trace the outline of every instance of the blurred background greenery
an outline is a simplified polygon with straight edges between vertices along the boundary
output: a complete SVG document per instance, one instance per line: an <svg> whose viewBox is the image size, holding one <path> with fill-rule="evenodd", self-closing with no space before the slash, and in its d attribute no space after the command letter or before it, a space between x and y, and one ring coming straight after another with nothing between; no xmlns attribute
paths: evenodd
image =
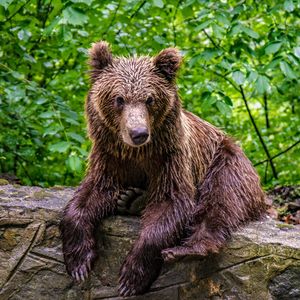
<svg viewBox="0 0 300 300"><path fill-rule="evenodd" d="M154 55L162 49L171 46L177 46L185 57L178 81L180 95L186 108L224 130L237 139L259 172L266 188L280 184L284 185L300 183L300 93L300 17L300 0L231 1L173 0L128 0L111 1L75 0L66 1L54 0L0 0L0 173L16 175L23 184L45 186L78 184L83 176L90 144L87 138L83 107L89 84L87 69L87 51L91 43L101 39L109 41L116 55Z"/></svg>

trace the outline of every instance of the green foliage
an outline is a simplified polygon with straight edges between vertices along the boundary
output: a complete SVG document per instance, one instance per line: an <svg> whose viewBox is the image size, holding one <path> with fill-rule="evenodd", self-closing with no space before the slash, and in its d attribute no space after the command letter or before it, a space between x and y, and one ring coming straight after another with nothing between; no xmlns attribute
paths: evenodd
<svg viewBox="0 0 300 300"><path fill-rule="evenodd" d="M91 43L101 39L109 41L116 55L153 54L168 46L178 46L186 57L179 79L179 89L186 108L224 129L239 140L247 154L254 163L265 161L257 166L266 186L278 183L299 183L299 133L300 129L299 112L300 43L299 16L300 2L296 0L276 1L213 1L195 0L177 1L155 0L105 1L85 0L57 1L43 0L0 0L0 151L0 172L12 172L22 179L23 183L46 186L57 184L77 185L83 175L90 144L87 139L83 108L84 102L89 86L86 63L88 49Z"/></svg>

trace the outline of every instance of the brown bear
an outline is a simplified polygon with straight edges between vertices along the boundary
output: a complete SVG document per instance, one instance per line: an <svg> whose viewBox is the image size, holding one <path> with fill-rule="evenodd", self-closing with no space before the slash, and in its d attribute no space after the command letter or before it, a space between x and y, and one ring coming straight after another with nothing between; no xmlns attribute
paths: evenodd
<svg viewBox="0 0 300 300"><path fill-rule="evenodd" d="M246 222L260 218L265 212L266 204L257 173L240 148L220 130L183 109L178 95L175 80L182 58L177 49L171 48L164 50L154 57L137 57L131 58L113 57L107 43L99 42L92 46L90 53L91 77L92 85L86 103L89 135L93 143L86 176L74 196L66 206L61 223L64 257L68 273L77 281L86 280L96 256L95 231L100 220L117 212L117 203L124 191L132 187L146 191L147 202L141 218L142 228L137 240L124 262L120 271L119 292L121 296L127 296L144 293L158 276L163 263L183 256L196 255L203 256L217 251L237 228Z"/></svg>

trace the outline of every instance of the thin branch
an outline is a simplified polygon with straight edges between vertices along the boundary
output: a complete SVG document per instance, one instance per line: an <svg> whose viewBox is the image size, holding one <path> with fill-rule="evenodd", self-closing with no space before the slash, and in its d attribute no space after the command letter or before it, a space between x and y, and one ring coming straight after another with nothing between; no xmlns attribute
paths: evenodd
<svg viewBox="0 0 300 300"><path fill-rule="evenodd" d="M240 89L225 75L221 74L216 71L204 67L205 70L208 71L209 71L222 78L230 84L234 89L240 93Z"/></svg>
<svg viewBox="0 0 300 300"><path fill-rule="evenodd" d="M17 162L22 168L25 174L29 180L32 186L34 183L34 182L26 168L25 168L21 162L17 160ZM22 159L22 157L18 155L17 156L17 157ZM24 159L22 160L26 162Z"/></svg>
<svg viewBox="0 0 300 300"><path fill-rule="evenodd" d="M53 0L50 0L50 1L47 7L47 12L46 16L42 21L42 27L44 30L47 21L50 14L51 7L52 1Z"/></svg>
<svg viewBox="0 0 300 300"><path fill-rule="evenodd" d="M110 29L113 25L116 18L116 16L118 12L121 5L121 0L118 3L117 7L111 20L110 23L107 28L103 34L103 37L106 37L107 34Z"/></svg>
<svg viewBox="0 0 300 300"><path fill-rule="evenodd" d="M220 48L219 47L209 34L205 31L205 29L202 30L206 36L216 48Z"/></svg>
<svg viewBox="0 0 300 300"><path fill-rule="evenodd" d="M133 19L135 16L142 8L147 2L146 0L145 0L143 1L142 1L138 8L134 11L130 17L130 19Z"/></svg>
<svg viewBox="0 0 300 300"><path fill-rule="evenodd" d="M14 162L15 164L19 164L22 168L25 174L28 178L32 186L34 183L34 181L27 170L23 165L18 159L19 159L27 164L29 164L29 162L20 155L14 150L13 151L5 145L3 145L4 149L8 152L12 152L15 156L15 160ZM16 171L15 169L14 174L17 175L17 170Z"/></svg>
<svg viewBox="0 0 300 300"><path fill-rule="evenodd" d="M126 25L130 25L129 24L132 20L142 8L147 2L146 0L142 1L141 3L135 11L130 15L128 24ZM120 35L122 28L121 28L116 32L116 36L119 36L121 40L123 38ZM129 54L130 52L126 44L127 43L124 43L125 47L125 49L126 49Z"/></svg>
<svg viewBox="0 0 300 300"><path fill-rule="evenodd" d="M299 140L284 150L278 153L272 157L271 156L271 160L272 160L283 154L287 152L296 146L300 143L300 140ZM257 166L269 161L268 159L261 161L253 165L256 166Z"/></svg>
<svg viewBox="0 0 300 300"><path fill-rule="evenodd" d="M205 29L202 30L206 36L211 42L215 47L223 51L225 52L223 53L227 53L227 55L229 54L221 45L216 43L212 37L205 31Z"/></svg>
<svg viewBox="0 0 300 300"><path fill-rule="evenodd" d="M266 184L267 182L267 175L269 163L269 161L267 161L267 163L265 167L264 181Z"/></svg>
<svg viewBox="0 0 300 300"><path fill-rule="evenodd" d="M268 159L267 159L270 163L270 164L274 178L276 178L277 180L278 176L275 167L273 163L268 149L257 126L255 121L253 117L250 109L243 89L241 85L240 86L240 92L245 105L249 116L252 124L253 125L257 135L263 147L264 151L266 154Z"/></svg>
<svg viewBox="0 0 300 300"><path fill-rule="evenodd" d="M180 4L181 0L178 0L177 5L176 5L174 14L172 20L173 36L173 42L175 47L177 43L177 41L176 43L177 33L175 24L175 20L177 15L178 8Z"/></svg>
<svg viewBox="0 0 300 300"><path fill-rule="evenodd" d="M263 97L264 103L264 108L265 116L266 128L269 129L270 127L269 117L268 106L268 102L267 95L265 92Z"/></svg>

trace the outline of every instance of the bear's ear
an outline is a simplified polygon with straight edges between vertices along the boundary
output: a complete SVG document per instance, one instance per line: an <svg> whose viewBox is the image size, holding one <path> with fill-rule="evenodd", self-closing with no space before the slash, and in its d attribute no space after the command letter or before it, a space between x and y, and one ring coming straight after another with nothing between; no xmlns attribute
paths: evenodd
<svg viewBox="0 0 300 300"><path fill-rule="evenodd" d="M157 69L167 80L171 82L174 81L177 72L180 66L182 59L182 57L179 52L178 49L174 48L168 48L163 50L154 58L153 62Z"/></svg>
<svg viewBox="0 0 300 300"><path fill-rule="evenodd" d="M93 43L91 48L89 51L89 63L91 67L91 80L94 81L96 80L100 72L106 67L112 63L113 59L111 51L108 43L104 41L99 41L101 42Z"/></svg>

